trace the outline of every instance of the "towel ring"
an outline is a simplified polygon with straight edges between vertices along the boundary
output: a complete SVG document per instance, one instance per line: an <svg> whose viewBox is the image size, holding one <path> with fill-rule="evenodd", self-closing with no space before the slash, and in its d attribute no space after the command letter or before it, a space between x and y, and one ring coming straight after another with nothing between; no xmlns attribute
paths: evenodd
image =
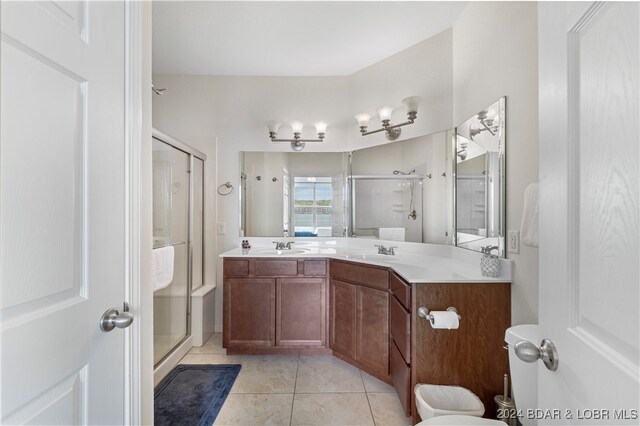
<svg viewBox="0 0 640 426"><path fill-rule="evenodd" d="M218 194L222 196L225 196L231 194L233 191L233 185L228 181L218 186L217 191ZM226 192L221 192L221 189L224 187L228 189L228 191Z"/></svg>

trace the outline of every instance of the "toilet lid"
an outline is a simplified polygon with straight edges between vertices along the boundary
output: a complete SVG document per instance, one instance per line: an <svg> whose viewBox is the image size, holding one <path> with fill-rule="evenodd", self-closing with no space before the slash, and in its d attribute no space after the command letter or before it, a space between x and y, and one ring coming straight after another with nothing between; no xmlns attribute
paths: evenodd
<svg viewBox="0 0 640 426"><path fill-rule="evenodd" d="M444 416L439 416L420 422L415 426L444 426L457 425L461 426L480 425L493 425L495 426L500 425L505 426L504 422L497 420L483 418L479 417L462 415L446 415Z"/></svg>

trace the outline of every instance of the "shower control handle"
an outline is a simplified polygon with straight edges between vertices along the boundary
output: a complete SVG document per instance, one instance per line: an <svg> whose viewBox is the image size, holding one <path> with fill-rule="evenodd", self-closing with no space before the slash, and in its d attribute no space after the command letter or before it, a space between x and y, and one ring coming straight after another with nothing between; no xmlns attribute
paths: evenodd
<svg viewBox="0 0 640 426"><path fill-rule="evenodd" d="M133 320L133 315L129 312L129 308L128 303L125 302L123 305L123 309L120 313L117 308L112 308L105 311L100 320L100 329L105 332L109 332L115 328L126 328L132 324Z"/></svg>

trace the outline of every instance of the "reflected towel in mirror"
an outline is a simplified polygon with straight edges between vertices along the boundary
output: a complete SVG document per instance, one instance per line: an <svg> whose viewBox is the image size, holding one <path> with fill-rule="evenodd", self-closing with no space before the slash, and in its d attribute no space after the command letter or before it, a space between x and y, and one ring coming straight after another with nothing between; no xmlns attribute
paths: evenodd
<svg viewBox="0 0 640 426"><path fill-rule="evenodd" d="M538 183L532 183L526 188L524 196L524 206L520 232L522 244L531 247L538 247L538 238L539 198L539 187Z"/></svg>
<svg viewBox="0 0 640 426"><path fill-rule="evenodd" d="M154 260L154 271L153 280L154 292L170 285L173 279L174 265L174 246L167 246L165 247L157 248L153 250Z"/></svg>

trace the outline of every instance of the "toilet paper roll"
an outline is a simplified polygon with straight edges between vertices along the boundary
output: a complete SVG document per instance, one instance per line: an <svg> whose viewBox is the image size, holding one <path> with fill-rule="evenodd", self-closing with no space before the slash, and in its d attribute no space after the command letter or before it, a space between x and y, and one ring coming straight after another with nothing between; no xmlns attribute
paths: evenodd
<svg viewBox="0 0 640 426"><path fill-rule="evenodd" d="M458 314L454 311L431 311L430 314L432 315L433 319L431 323L432 328L437 329L458 329L459 325L459 321Z"/></svg>

